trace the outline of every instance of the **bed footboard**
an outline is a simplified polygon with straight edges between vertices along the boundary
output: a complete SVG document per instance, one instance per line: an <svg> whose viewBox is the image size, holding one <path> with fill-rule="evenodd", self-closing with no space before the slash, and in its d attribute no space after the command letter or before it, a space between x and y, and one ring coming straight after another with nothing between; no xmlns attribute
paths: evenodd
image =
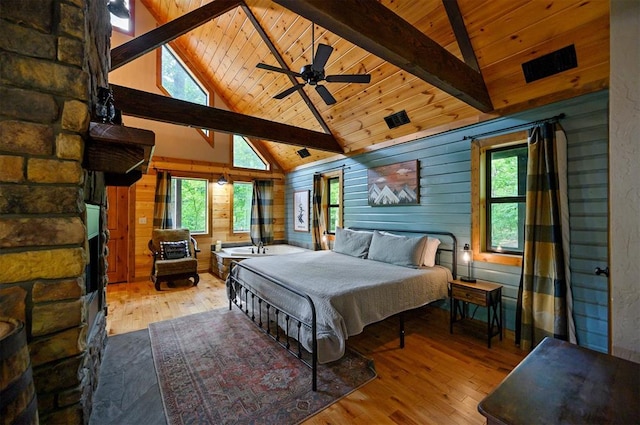
<svg viewBox="0 0 640 425"><path fill-rule="evenodd" d="M295 356L312 370L312 390L317 391L317 368L318 364L317 341L317 322L315 306L310 297L264 274L246 267L239 262L233 261L226 282L230 311L234 303L262 332L270 337L291 354ZM308 304L311 315L311 320L304 320L290 312L284 311L281 307L274 305L271 301L260 295L256 289L238 277L239 267L281 288L296 297L300 297L300 302ZM303 327L307 329L312 337L312 346L309 353L301 344L301 332Z"/></svg>

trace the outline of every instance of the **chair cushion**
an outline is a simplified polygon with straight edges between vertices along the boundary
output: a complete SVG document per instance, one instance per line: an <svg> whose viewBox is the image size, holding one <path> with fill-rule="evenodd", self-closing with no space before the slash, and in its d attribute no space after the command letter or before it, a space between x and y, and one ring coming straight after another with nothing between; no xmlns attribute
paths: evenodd
<svg viewBox="0 0 640 425"><path fill-rule="evenodd" d="M186 240L171 242L173 241L160 241L160 258L163 260L177 259L186 258L191 256L189 246L189 242Z"/></svg>
<svg viewBox="0 0 640 425"><path fill-rule="evenodd" d="M172 275L186 273L193 273L197 272L198 262L196 258L190 257L188 258L177 259L169 260L160 260L156 261L155 268L156 273L155 273L157 277Z"/></svg>

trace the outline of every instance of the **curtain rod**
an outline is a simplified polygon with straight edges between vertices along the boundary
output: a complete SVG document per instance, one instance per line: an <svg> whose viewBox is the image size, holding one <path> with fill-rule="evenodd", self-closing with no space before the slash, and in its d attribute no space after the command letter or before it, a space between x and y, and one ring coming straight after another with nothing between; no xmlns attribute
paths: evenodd
<svg viewBox="0 0 640 425"><path fill-rule="evenodd" d="M462 140L476 139L482 137L487 137L485 136L501 133L505 133L510 131L528 127L534 125L550 122L556 122L566 117L565 113L561 113L561 114L551 117L543 119L517 125L510 127L478 134L470 136L464 136Z"/></svg>
<svg viewBox="0 0 640 425"><path fill-rule="evenodd" d="M326 172L331 171L337 170L339 169L346 170L350 169L350 167L346 167L344 164L340 166L327 169L324 170L320 172L320 171L314 173L314 175L322 174Z"/></svg>
<svg viewBox="0 0 640 425"><path fill-rule="evenodd" d="M188 174L197 175L209 176L213 178L217 176L223 175L227 175L231 176L232 174L228 172L224 172L214 173L211 172L207 173L203 173L192 171L184 171L178 170L177 173L184 173ZM285 179L278 177L249 177L253 180L276 180L281 181ZM151 167L157 172L162 171L172 173L176 171L176 170L165 169L156 167Z"/></svg>

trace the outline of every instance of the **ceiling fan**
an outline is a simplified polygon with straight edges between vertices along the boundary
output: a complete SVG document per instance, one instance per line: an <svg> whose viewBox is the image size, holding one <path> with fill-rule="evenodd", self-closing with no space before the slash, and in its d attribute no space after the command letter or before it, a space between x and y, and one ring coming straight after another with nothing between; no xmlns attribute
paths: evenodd
<svg viewBox="0 0 640 425"><path fill-rule="evenodd" d="M312 49L313 63L302 66L300 73L285 69L262 63L257 64L257 68L283 73L294 77L303 79L305 83L299 83L274 96L275 99L283 99L307 84L314 86L316 90L326 104L331 105L336 103L336 100L324 85L318 84L323 81L329 83L333 82L348 83L370 83L371 77L369 74L359 74L325 75L324 68L334 48L328 45L320 43L314 56L314 26L312 23Z"/></svg>

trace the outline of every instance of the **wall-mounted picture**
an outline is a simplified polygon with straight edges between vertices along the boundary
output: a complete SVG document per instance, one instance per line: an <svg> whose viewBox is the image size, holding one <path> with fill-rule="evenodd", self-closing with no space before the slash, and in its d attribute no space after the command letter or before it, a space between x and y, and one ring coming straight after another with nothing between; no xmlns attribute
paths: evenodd
<svg viewBox="0 0 640 425"><path fill-rule="evenodd" d="M418 160L413 160L400 163L377 167L368 170L368 205L375 206L412 205L419 204L419 165Z"/></svg>
<svg viewBox="0 0 640 425"><path fill-rule="evenodd" d="M303 232L310 232L309 218L310 220L309 207L309 198L310 190L304 190L302 191L295 191L294 194L293 214L294 220L294 231Z"/></svg>

